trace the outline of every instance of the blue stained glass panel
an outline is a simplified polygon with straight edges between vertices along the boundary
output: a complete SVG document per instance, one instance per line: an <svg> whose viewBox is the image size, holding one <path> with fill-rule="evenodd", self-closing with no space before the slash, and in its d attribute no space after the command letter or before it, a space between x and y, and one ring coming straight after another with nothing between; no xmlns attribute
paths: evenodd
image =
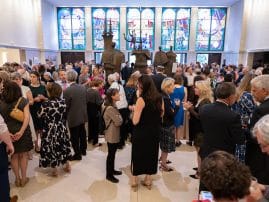
<svg viewBox="0 0 269 202"><path fill-rule="evenodd" d="M82 50L85 49L85 17L84 8L58 8L57 16L58 18L58 28L59 48L61 49L65 49L69 50L76 49Z"/></svg>
<svg viewBox="0 0 269 202"><path fill-rule="evenodd" d="M180 51L188 50L189 44L189 36L191 8L165 8L163 9L162 22L162 36L161 40L162 48L165 50L169 50L171 45L175 49L173 50Z"/></svg>
<svg viewBox="0 0 269 202"><path fill-rule="evenodd" d="M104 31L105 25L108 32L109 31L110 25L110 21L113 34L113 40L116 44L116 48L119 49L120 47L120 32L119 34L120 26L120 19L119 8L93 8L92 11L92 22L93 28L92 26L93 34L93 49L96 50L103 50L104 48L104 43L102 35ZM105 18L106 19L106 26L105 24Z"/></svg>
<svg viewBox="0 0 269 202"><path fill-rule="evenodd" d="M126 37L128 41L127 42L127 49L130 50L134 48L138 48L140 40L142 41L142 48L145 49L153 50L154 48L154 30L155 24L154 26L155 20L154 22L155 16L155 10L152 8L128 8L127 11L127 30Z"/></svg>
<svg viewBox="0 0 269 202"><path fill-rule="evenodd" d="M203 50L210 51L208 50L217 51L221 51L223 50L224 42L225 29L226 17L226 8L203 8L198 10L197 35L196 33L196 50Z"/></svg>

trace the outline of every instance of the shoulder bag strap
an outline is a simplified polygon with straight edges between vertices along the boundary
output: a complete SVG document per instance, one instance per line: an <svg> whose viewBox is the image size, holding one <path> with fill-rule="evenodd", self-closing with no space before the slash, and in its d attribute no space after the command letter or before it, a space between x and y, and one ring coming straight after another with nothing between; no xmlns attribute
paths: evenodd
<svg viewBox="0 0 269 202"><path fill-rule="evenodd" d="M21 96L14 107L14 109L17 109L20 102L22 98Z"/></svg>

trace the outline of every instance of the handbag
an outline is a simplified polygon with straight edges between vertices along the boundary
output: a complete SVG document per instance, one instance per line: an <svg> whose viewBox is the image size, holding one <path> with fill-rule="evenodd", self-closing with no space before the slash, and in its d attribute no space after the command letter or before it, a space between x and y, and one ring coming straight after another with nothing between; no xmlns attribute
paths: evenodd
<svg viewBox="0 0 269 202"><path fill-rule="evenodd" d="M19 98L19 99L14 107L10 113L9 116L18 121L23 122L24 118L24 112L18 108L18 106L22 98Z"/></svg>

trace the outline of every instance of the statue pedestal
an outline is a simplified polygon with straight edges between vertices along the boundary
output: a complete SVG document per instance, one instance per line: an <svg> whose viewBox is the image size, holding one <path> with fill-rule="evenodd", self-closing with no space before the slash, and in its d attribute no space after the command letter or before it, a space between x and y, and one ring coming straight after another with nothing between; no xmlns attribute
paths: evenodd
<svg viewBox="0 0 269 202"><path fill-rule="evenodd" d="M132 55L135 55L136 59L134 67L135 70L139 70L141 73L145 73L147 65L147 60L151 59L150 58L150 54L149 50L145 49L147 50L134 50L132 51Z"/></svg>

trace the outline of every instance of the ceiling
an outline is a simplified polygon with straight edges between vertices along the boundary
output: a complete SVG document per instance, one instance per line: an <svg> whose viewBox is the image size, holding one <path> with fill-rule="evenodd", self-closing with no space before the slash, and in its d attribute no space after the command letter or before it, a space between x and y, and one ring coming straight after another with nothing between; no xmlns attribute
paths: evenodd
<svg viewBox="0 0 269 202"><path fill-rule="evenodd" d="M111 7L163 7L222 7L228 7L241 0L124 0L126 1L118 0L66 0L46 0L57 7Z"/></svg>

